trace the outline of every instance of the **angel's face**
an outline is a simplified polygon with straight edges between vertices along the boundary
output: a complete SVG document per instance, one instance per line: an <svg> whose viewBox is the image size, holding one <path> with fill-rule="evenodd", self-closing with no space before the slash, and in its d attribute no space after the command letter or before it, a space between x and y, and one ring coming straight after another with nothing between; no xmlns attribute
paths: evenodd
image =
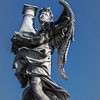
<svg viewBox="0 0 100 100"><path fill-rule="evenodd" d="M47 11L42 11L39 17L40 22L51 22L51 16L49 12Z"/></svg>

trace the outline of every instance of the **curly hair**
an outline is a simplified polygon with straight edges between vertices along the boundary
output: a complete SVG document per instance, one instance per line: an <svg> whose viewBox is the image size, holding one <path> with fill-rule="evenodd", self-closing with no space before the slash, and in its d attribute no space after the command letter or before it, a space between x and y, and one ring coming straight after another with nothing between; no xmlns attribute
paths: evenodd
<svg viewBox="0 0 100 100"><path fill-rule="evenodd" d="M49 6L49 8L44 8L46 7L42 8L41 9L39 12L38 18L39 18L42 12L49 12L50 14L51 20L53 20L53 14Z"/></svg>

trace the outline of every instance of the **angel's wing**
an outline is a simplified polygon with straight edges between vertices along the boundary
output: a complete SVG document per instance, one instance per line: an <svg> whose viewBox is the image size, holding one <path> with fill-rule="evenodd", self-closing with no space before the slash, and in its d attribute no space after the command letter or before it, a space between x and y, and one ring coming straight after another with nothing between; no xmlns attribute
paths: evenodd
<svg viewBox="0 0 100 100"><path fill-rule="evenodd" d="M70 45L71 42L74 41L74 25L75 19L74 21L74 16L73 12L68 3L64 1L64 3L60 2L64 7L64 9L61 15L58 20L58 21L55 22L55 34L56 34L54 38L52 40L52 46L53 44L54 48L58 48L58 68L60 73L62 77L62 78L66 80L67 78L67 77L64 70L64 64L67 59L67 56Z"/></svg>

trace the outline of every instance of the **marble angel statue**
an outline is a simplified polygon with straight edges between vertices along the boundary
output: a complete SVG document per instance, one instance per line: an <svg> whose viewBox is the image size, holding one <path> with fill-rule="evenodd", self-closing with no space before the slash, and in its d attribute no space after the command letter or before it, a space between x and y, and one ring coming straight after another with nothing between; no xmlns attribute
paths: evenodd
<svg viewBox="0 0 100 100"><path fill-rule="evenodd" d="M59 0L59 2L64 8L64 9L58 20L55 23L53 19L53 14L50 8L41 8L41 10L39 12L38 18L40 23L41 29L39 30L36 29L34 25L34 21L38 7L26 4L24 6L23 13L24 15L22 24L18 32L15 32L11 40L12 42L12 52L16 55L15 58L13 65L13 68L17 69L15 74L18 79L20 83L22 88L25 88L22 96L22 100L69 100L69 93L61 87L56 84L51 78L51 67L52 69L51 62L51 58L55 49L57 48L58 50L58 68L61 75L63 79L67 80L67 77L64 70L64 64L66 61L69 48L71 43L74 39L74 15L72 10L68 3L64 0Z"/></svg>

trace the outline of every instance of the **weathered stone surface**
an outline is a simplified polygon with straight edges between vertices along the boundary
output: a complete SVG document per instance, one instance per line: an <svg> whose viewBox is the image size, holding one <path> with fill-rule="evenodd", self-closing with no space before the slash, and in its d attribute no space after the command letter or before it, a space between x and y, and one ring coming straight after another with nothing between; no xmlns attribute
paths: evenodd
<svg viewBox="0 0 100 100"><path fill-rule="evenodd" d="M16 73L15 74L18 79L20 83L22 88L26 88L25 89L22 96L22 100L69 100L69 93L52 81L51 76L51 69L52 65L51 58L53 54L54 49L57 48L58 50L58 65L59 71L63 79L67 79L67 77L64 70L64 64L67 58L68 51L70 46L70 44L73 40L74 26L74 16L72 11L68 3L64 0L59 0L59 2L64 8L64 9L58 21L54 22L53 19L53 14L50 8L42 8L39 13L39 16L38 16L41 27L40 31L36 29L34 25L34 21L36 13L38 8L35 6L30 5L26 4L24 6L23 13L24 15L22 24L19 30L19 32L15 32L12 38L12 51L16 56L13 64L15 69L16 69ZM27 84L29 83L29 85L27 88Z"/></svg>

